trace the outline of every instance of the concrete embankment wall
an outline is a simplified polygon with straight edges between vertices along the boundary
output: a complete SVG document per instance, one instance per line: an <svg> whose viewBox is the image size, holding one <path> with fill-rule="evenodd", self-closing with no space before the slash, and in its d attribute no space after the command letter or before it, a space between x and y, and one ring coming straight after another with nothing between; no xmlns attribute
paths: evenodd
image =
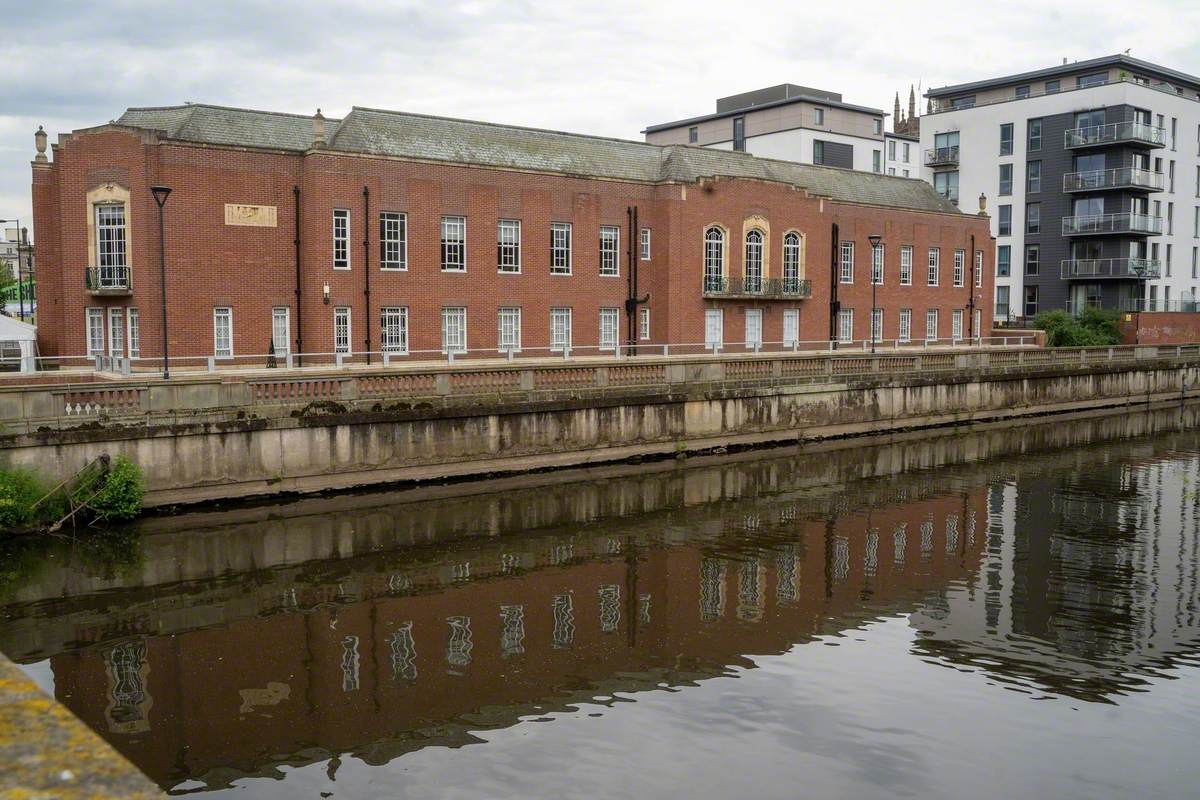
<svg viewBox="0 0 1200 800"><path fill-rule="evenodd" d="M1039 414L1139 406L1200 394L1200 352L1141 348L1124 355L1118 350L1023 353L1021 364L996 358L1015 353L970 353L924 356L761 357L561 366L551 378L537 374L553 369L452 367L402 373L274 377L259 385L250 380L109 387L110 407L93 418L63 418L0 439L0 464L29 466L49 475L66 475L100 453L129 456L145 470L150 505L291 492L308 492L376 483L514 472L701 451L724 446L745 446L1004 420ZM392 381L389 395L379 394L379 381ZM157 389L174 393L172 403L154 394ZM80 392L60 400L79 407ZM207 401L184 400L189 391Z"/></svg>

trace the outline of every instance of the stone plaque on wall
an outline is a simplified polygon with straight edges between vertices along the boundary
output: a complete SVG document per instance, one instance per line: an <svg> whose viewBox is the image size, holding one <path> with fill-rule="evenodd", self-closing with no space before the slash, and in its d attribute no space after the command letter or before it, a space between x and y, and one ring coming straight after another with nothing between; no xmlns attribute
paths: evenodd
<svg viewBox="0 0 1200 800"><path fill-rule="evenodd" d="M225 225L268 227L277 227L277 210L276 206L237 204L225 204Z"/></svg>

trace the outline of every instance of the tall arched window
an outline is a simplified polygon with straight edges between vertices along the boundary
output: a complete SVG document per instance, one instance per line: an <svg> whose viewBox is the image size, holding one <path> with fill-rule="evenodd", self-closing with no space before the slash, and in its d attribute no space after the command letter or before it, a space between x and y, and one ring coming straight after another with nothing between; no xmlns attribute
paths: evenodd
<svg viewBox="0 0 1200 800"><path fill-rule="evenodd" d="M794 232L790 232L785 235L783 247L782 276L784 284L784 292L798 292L801 277L800 264L800 236Z"/></svg>
<svg viewBox="0 0 1200 800"><path fill-rule="evenodd" d="M744 272L746 292L761 292L763 284L763 233L756 229L752 229L746 233L745 250L745 267Z"/></svg>
<svg viewBox="0 0 1200 800"><path fill-rule="evenodd" d="M704 291L724 291L724 231L718 227L714 226L705 230L704 285Z"/></svg>

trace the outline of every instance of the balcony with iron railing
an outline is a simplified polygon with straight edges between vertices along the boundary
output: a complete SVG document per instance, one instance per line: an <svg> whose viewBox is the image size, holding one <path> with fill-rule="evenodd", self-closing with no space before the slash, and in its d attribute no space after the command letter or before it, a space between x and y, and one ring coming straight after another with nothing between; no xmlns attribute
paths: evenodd
<svg viewBox="0 0 1200 800"><path fill-rule="evenodd" d="M1062 280L1103 279L1123 279L1127 280L1156 279L1160 277L1161 268L1159 259L1135 258L1101 258L1099 259L1069 259L1061 261L1061 276Z"/></svg>
<svg viewBox="0 0 1200 800"><path fill-rule="evenodd" d="M811 297L811 283L808 279L794 278L727 278L719 276L705 275L703 285L703 295L710 298L721 299L804 299Z"/></svg>
<svg viewBox="0 0 1200 800"><path fill-rule="evenodd" d="M927 149L925 152L925 165L930 167L945 166L953 166L959 164L959 145Z"/></svg>
<svg viewBox="0 0 1200 800"><path fill-rule="evenodd" d="M1068 149L1124 144L1133 144L1155 148L1164 146L1165 137L1163 128L1144 123L1129 121L1122 121L1103 125L1082 127L1069 129L1064 132L1064 146Z"/></svg>
<svg viewBox="0 0 1200 800"><path fill-rule="evenodd" d="M130 294L132 290L131 269L127 266L85 267L85 290L94 295L123 295Z"/></svg>
<svg viewBox="0 0 1200 800"><path fill-rule="evenodd" d="M1153 192L1164 190L1164 173L1144 169L1129 167L1068 173L1063 176L1063 192L1093 191L1117 189L1135 189Z"/></svg>
<svg viewBox="0 0 1200 800"><path fill-rule="evenodd" d="M1146 214L1123 212L1124 213L1085 215L1062 218L1062 236L1088 235L1123 234L1158 235L1162 233L1162 218Z"/></svg>

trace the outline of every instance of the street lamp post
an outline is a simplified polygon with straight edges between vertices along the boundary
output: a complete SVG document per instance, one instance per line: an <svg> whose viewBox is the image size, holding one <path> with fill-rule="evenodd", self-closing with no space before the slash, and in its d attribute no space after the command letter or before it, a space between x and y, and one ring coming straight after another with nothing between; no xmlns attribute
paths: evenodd
<svg viewBox="0 0 1200 800"><path fill-rule="evenodd" d="M881 235L874 234L867 237L871 244L871 270L872 304L870 319L871 341L871 351L873 355L876 351L876 328L875 324L876 314L876 292L878 283L875 269L876 257L880 257L880 274L883 267L880 246L882 239Z"/></svg>
<svg viewBox="0 0 1200 800"><path fill-rule="evenodd" d="M167 296L165 278L165 243L163 206L172 190L165 186L151 186L150 190L158 207L159 215L160 243L160 280L162 311L163 374L163 380L169 380L167 309Z"/></svg>
<svg viewBox="0 0 1200 800"><path fill-rule="evenodd" d="M24 297L22 277L22 267L21 254L22 236L19 217L18 219L6 219L0 220L0 224L5 224L12 223L16 225L17 245L16 257L17 269L16 273L19 304L19 311L20 319L24 322Z"/></svg>

